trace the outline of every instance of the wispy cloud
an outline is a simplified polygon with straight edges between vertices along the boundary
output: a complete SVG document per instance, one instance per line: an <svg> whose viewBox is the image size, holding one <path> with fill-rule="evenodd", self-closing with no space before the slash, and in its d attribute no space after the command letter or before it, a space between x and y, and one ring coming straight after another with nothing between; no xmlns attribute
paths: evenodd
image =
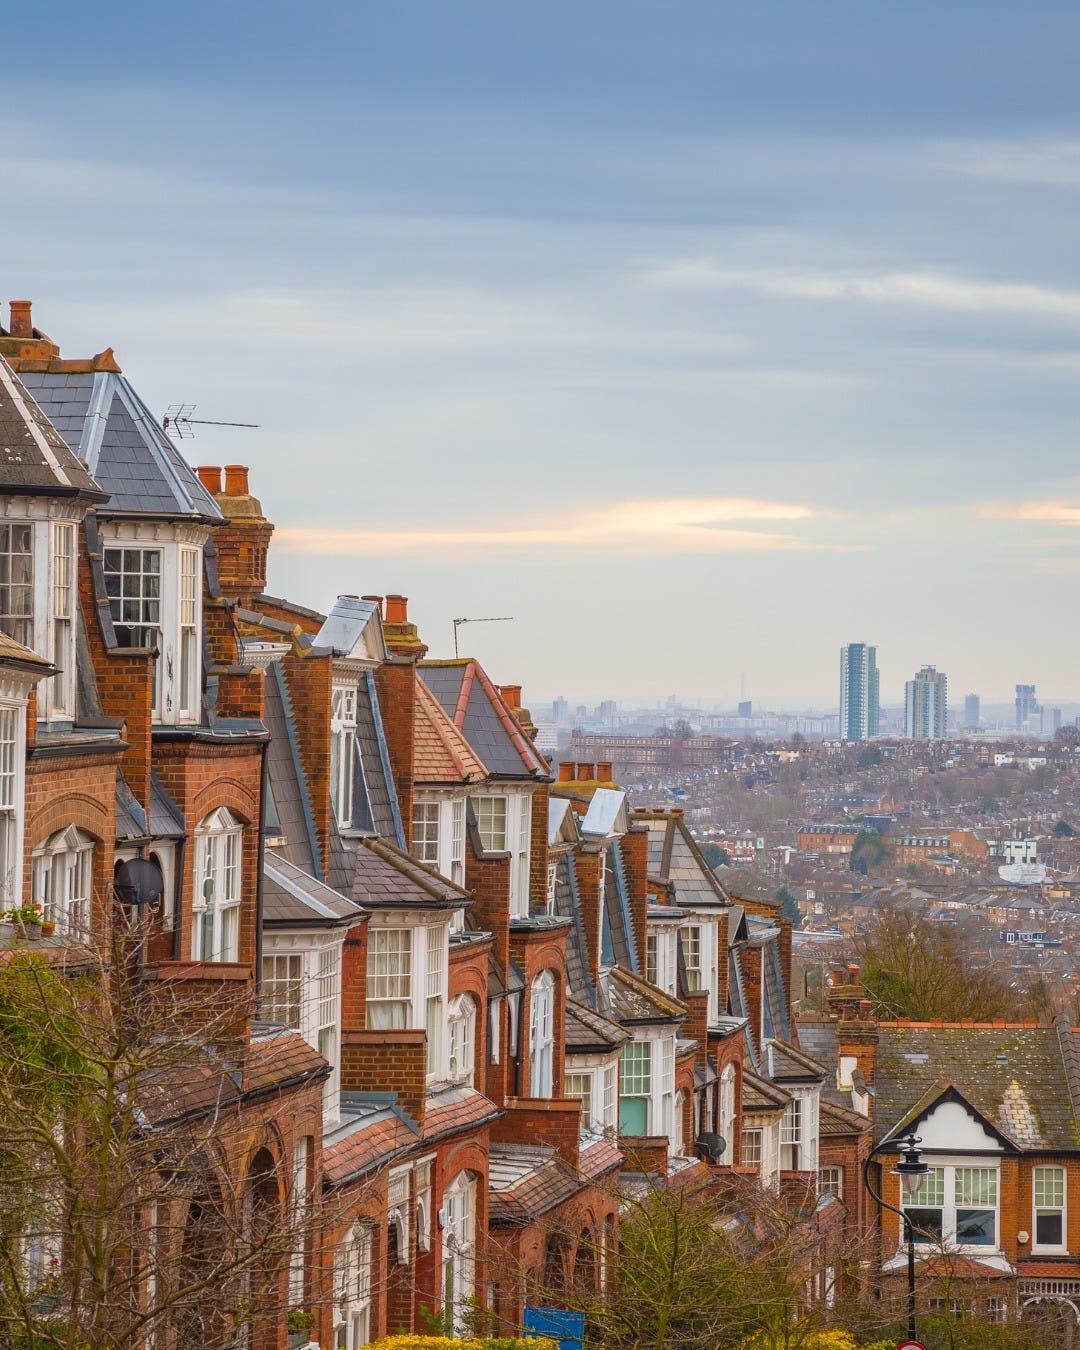
<svg viewBox="0 0 1080 1350"><path fill-rule="evenodd" d="M1021 503L983 503L973 508L975 514L985 518L1040 522L1053 525L1080 526L1080 505L1057 501L1044 501Z"/></svg>
<svg viewBox="0 0 1080 1350"><path fill-rule="evenodd" d="M1016 139L957 141L940 143L935 149L939 168L947 172L1007 184L1026 184L1068 188L1080 187L1080 141L1062 138Z"/></svg>
<svg viewBox="0 0 1080 1350"><path fill-rule="evenodd" d="M519 554L556 549L579 553L679 554L773 550L843 550L859 546L808 541L789 534L741 527L754 522L805 522L815 514L806 505L740 498L693 498L660 500L631 500L561 516L523 517L520 521L449 529L438 526L371 529L329 529L294 527L279 530L276 537L287 552L317 555L346 554L466 554L489 553Z"/></svg>
<svg viewBox="0 0 1080 1350"><path fill-rule="evenodd" d="M721 267L706 259L689 259L656 267L647 275L654 284L688 291L729 290L748 292L784 299L890 305L971 313L1002 313L1016 316L1080 321L1080 290L1019 282L1002 282L965 278L946 273L913 271L870 274L823 271Z"/></svg>

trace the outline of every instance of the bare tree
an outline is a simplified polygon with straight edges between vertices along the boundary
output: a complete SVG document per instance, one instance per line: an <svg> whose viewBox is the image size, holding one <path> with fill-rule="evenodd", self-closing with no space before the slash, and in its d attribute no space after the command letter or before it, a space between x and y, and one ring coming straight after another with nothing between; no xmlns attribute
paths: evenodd
<svg viewBox="0 0 1080 1350"><path fill-rule="evenodd" d="M256 1347L284 1323L287 1310L304 1299L305 1268L322 1218L317 1188L308 1176L286 1177L268 1149L250 1156L254 1121L244 1109L243 1065L250 992L224 996L209 981L197 992L183 983L142 978L136 940L120 926L105 956L74 948L63 951L8 950L0 960L0 1345L39 1350L134 1350L225 1345Z"/></svg>

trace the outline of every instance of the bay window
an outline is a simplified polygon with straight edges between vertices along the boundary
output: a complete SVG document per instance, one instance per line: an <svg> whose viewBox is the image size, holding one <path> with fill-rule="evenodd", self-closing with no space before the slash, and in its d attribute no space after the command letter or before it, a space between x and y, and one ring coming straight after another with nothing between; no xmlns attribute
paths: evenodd
<svg viewBox="0 0 1080 1350"><path fill-rule="evenodd" d="M817 1168L819 1104L816 1093L800 1097L796 1096L786 1107L780 1123L780 1168L786 1171L811 1171Z"/></svg>
<svg viewBox="0 0 1080 1350"><path fill-rule="evenodd" d="M581 1101L581 1129L588 1130L593 1122L593 1073L568 1072L565 1076L564 1085L564 1096Z"/></svg>
<svg viewBox="0 0 1080 1350"><path fill-rule="evenodd" d="M26 647L33 647L33 526L29 523L0 523L0 630Z"/></svg>
<svg viewBox="0 0 1080 1350"><path fill-rule="evenodd" d="M201 673L199 669L200 581L200 553L196 548L180 548L179 599L179 712L182 720L196 720L199 707L201 684Z"/></svg>
<svg viewBox="0 0 1080 1350"><path fill-rule="evenodd" d="M241 893L242 824L227 808L220 808L205 819L196 832L196 892L192 938L192 958L197 961L236 962L239 958L239 937Z"/></svg>
<svg viewBox="0 0 1080 1350"><path fill-rule="evenodd" d="M670 929L653 929L646 934L646 978L656 987L669 994L676 994L675 932Z"/></svg>
<svg viewBox="0 0 1080 1350"><path fill-rule="evenodd" d="M653 1044L649 1041L632 1041L623 1047L620 1058L619 1114L619 1130L621 1134L636 1136L648 1135L650 1131L650 1106L653 1088L652 1079L652 1060Z"/></svg>
<svg viewBox="0 0 1080 1350"><path fill-rule="evenodd" d="M21 869L23 852L21 842L24 769L24 748L23 744L24 712L22 708L0 707L0 885L3 889L4 908L21 903L22 874Z"/></svg>
<svg viewBox="0 0 1080 1350"><path fill-rule="evenodd" d="M413 810L412 843L413 856L425 864L438 867L440 859L439 854L439 827L440 805L436 800L428 802L415 802Z"/></svg>
<svg viewBox="0 0 1080 1350"><path fill-rule="evenodd" d="M450 879L459 886L464 886L465 876L465 801L459 797L451 802L451 838Z"/></svg>
<svg viewBox="0 0 1080 1350"><path fill-rule="evenodd" d="M503 796L481 796L473 798L473 804L482 845L484 850L490 852L505 852L507 845L507 798Z"/></svg>
<svg viewBox="0 0 1080 1350"><path fill-rule="evenodd" d="M52 626L50 658L59 671L49 683L48 702L50 715L66 719L75 717L74 613L75 549L75 527L73 523L61 522L52 525L51 592L51 618Z"/></svg>
<svg viewBox="0 0 1080 1350"><path fill-rule="evenodd" d="M320 950L317 970L315 1006L316 1020L315 1034L317 1051L331 1066L332 1072L325 1081L323 1091L324 1113L328 1119L337 1115L339 1090L338 1029L340 1018L340 950L334 947L327 947Z"/></svg>
<svg viewBox="0 0 1080 1350"><path fill-rule="evenodd" d="M702 972L702 943L700 926L692 925L680 930L688 991L698 991L704 987Z"/></svg>
<svg viewBox="0 0 1080 1350"><path fill-rule="evenodd" d="M517 832L517 843L511 879L511 913L520 916L527 916L530 908L530 855L531 813L532 803L530 795L520 795L516 798Z"/></svg>
<svg viewBox="0 0 1080 1350"><path fill-rule="evenodd" d="M1062 1253L1066 1251L1065 1204L1065 1169L1060 1166L1034 1166L1033 1173L1033 1251Z"/></svg>
<svg viewBox="0 0 1080 1350"><path fill-rule="evenodd" d="M442 1056L442 1045L445 1001L447 941L445 931L439 927L429 927L426 931L426 979L425 1002L426 1056L426 1070L429 1077L441 1075L443 1065Z"/></svg>
<svg viewBox="0 0 1080 1350"><path fill-rule="evenodd" d="M105 547L103 558L106 591L118 645L127 648L152 648L160 651L162 644L162 552L160 548ZM161 662L157 658L154 667L153 704L152 711L156 718L162 710L162 689Z"/></svg>
<svg viewBox="0 0 1080 1350"><path fill-rule="evenodd" d="M903 1207L913 1226L915 1243L957 1246L997 1247L998 1166L932 1165L917 1195L903 1198Z"/></svg>
<svg viewBox="0 0 1080 1350"><path fill-rule="evenodd" d="M551 1097L553 1089L555 985L555 978L551 971L543 971L533 981L530 993L530 1097Z"/></svg>
<svg viewBox="0 0 1080 1350"><path fill-rule="evenodd" d="M331 721L331 752L330 781L331 799L338 825L345 829L353 823L353 790L356 754L357 712L356 689L352 687L338 686L332 690Z"/></svg>
<svg viewBox="0 0 1080 1350"><path fill-rule="evenodd" d="M747 1128L742 1131L741 1142L741 1164L745 1167L760 1169L762 1164L763 1154L762 1146L763 1138L763 1132L761 1128Z"/></svg>
<svg viewBox="0 0 1080 1350"><path fill-rule="evenodd" d="M264 955L262 963L262 985L261 1014L263 1018L299 1030L301 1026L303 955L299 953L277 954Z"/></svg>
<svg viewBox="0 0 1080 1350"><path fill-rule="evenodd" d="M373 1029L402 1029L409 1025L412 994L412 930L379 928L370 931L367 968L367 1026Z"/></svg>

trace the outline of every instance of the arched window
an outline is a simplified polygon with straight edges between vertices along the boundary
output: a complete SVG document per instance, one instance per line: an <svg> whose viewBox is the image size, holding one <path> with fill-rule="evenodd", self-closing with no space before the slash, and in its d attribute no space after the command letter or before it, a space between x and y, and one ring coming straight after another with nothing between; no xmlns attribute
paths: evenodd
<svg viewBox="0 0 1080 1350"><path fill-rule="evenodd" d="M543 971L533 981L530 994L530 1097L545 1098L552 1096L553 1083L554 1031L555 979L552 971Z"/></svg>
<svg viewBox="0 0 1080 1350"><path fill-rule="evenodd" d="M474 1287L475 1220L476 1180L469 1172L460 1172L444 1190L443 1207L442 1261L444 1312L450 1315L455 1334L460 1334L465 1328Z"/></svg>
<svg viewBox="0 0 1080 1350"><path fill-rule="evenodd" d="M372 1244L371 1229L358 1224L352 1227L334 1253L334 1346L342 1350L357 1350L369 1342L372 1277Z"/></svg>
<svg viewBox="0 0 1080 1350"><path fill-rule="evenodd" d="M243 828L240 821L226 808L222 807L205 818L196 831L195 896L193 907L192 956L193 960L235 962L239 959L239 926L241 895L241 860Z"/></svg>
<svg viewBox="0 0 1080 1350"><path fill-rule="evenodd" d="M92 886L94 841L72 825L52 836L33 850L33 900L40 909L45 920L54 922L61 933L77 937L85 937L89 935L90 905Z"/></svg>
<svg viewBox="0 0 1080 1350"><path fill-rule="evenodd" d="M448 1076L453 1081L473 1085L475 1062L476 1004L471 995L463 994L451 1002L448 1012Z"/></svg>
<svg viewBox="0 0 1080 1350"><path fill-rule="evenodd" d="M720 1084L719 1127L718 1131L724 1141L724 1151L720 1159L721 1163L729 1165L734 1162L734 1152L733 1145L735 1125L735 1088L736 1072L735 1065L729 1062L722 1071Z"/></svg>

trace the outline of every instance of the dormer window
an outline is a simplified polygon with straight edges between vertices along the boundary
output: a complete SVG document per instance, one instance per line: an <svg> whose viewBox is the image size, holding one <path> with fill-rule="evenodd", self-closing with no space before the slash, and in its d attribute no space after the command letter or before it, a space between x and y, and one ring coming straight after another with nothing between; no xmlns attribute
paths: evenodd
<svg viewBox="0 0 1080 1350"><path fill-rule="evenodd" d="M342 828L350 827L353 819L353 791L356 755L357 711L356 688L336 685L332 693L331 720L331 751L330 784L332 802L338 824Z"/></svg>

